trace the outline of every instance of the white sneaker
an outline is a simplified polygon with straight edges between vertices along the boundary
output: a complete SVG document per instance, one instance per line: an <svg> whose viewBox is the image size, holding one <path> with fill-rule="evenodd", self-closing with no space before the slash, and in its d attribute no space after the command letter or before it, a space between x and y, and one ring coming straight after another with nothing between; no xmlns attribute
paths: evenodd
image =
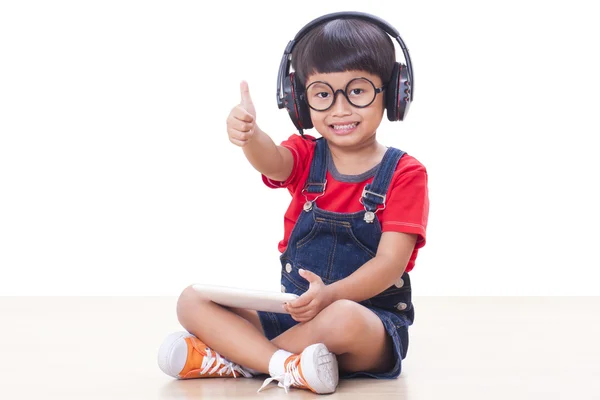
<svg viewBox="0 0 600 400"><path fill-rule="evenodd" d="M323 343L309 345L300 355L295 354L287 358L285 362L285 372L279 376L274 376L265 380L258 392L262 391L271 382L275 380L279 381L278 386L284 388L287 394L290 387L310 390L315 393L320 394L330 393L334 392L338 384L339 378L338 364L335 354L331 353Z"/></svg>
<svg viewBox="0 0 600 400"><path fill-rule="evenodd" d="M240 375L249 378L254 376L243 367L228 360L207 346L196 337L188 332L176 332L169 335L164 341L160 347L158 354L158 364L161 370L166 374L178 379L185 379L215 377L232 377L236 378Z"/></svg>

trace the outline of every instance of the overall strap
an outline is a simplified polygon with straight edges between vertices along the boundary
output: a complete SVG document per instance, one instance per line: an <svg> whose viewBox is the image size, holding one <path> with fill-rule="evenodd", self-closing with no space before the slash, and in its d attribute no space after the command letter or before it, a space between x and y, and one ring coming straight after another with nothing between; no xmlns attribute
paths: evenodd
<svg viewBox="0 0 600 400"><path fill-rule="evenodd" d="M378 206L381 205L385 206L386 196L390 183L399 161L405 153L404 151L391 147L390 146L387 150L375 175L372 183L366 185L361 196L361 203L364 204L366 212L376 212Z"/></svg>
<svg viewBox="0 0 600 400"><path fill-rule="evenodd" d="M326 157L327 143L322 137L316 140L316 146L310 169L309 176L307 180L303 191L306 191L310 193L322 193L325 191L327 166Z"/></svg>

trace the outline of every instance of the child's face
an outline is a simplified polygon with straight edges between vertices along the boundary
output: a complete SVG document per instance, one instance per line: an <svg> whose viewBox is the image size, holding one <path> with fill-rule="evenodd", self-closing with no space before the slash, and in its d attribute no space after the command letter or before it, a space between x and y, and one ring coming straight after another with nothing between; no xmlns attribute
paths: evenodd
<svg viewBox="0 0 600 400"><path fill-rule="evenodd" d="M360 147L373 141L377 129L381 122L384 110L384 99L385 91L378 94L376 89L382 87L382 81L378 76L364 71L348 71L332 73L320 73L309 76L306 83L308 101L318 109L326 108L328 104L327 98L332 99L332 91L349 89L346 92L351 100L358 105L364 105L374 98L371 104L363 108L358 108L350 104L341 92L337 93L333 105L325 111L317 111L311 108L310 112L312 121L315 128L329 143L339 147L351 148ZM354 80L352 84L347 87L348 83L356 78L366 78L373 83L374 87L366 80ZM321 83L314 83L318 81L327 83L330 87Z"/></svg>

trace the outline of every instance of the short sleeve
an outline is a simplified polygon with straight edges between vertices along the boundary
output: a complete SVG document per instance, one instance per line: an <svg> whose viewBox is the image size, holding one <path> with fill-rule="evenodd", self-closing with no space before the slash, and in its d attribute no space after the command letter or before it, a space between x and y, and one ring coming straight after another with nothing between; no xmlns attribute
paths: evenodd
<svg viewBox="0 0 600 400"><path fill-rule="evenodd" d="M426 232L429 210L428 183L428 178L426 169L421 165L415 168L415 160L413 158L412 167L407 171L397 170L392 181L392 185L390 188L385 210L382 216L382 231L392 231L416 234L418 235L416 246L417 249L423 247L426 242Z"/></svg>
<svg viewBox="0 0 600 400"><path fill-rule="evenodd" d="M283 141L280 145L287 148L291 151L294 161L294 165L290 176L284 181L274 181L262 174L261 175L264 184L270 188L288 188L289 192L294 192L296 188L309 168L314 153L315 143L312 136L307 135L303 138L297 134L293 134L288 139Z"/></svg>

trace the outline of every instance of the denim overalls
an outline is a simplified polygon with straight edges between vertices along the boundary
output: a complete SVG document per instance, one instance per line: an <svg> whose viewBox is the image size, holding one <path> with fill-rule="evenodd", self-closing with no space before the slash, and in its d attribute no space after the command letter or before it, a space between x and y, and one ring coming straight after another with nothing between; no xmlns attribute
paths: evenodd
<svg viewBox="0 0 600 400"><path fill-rule="evenodd" d="M354 213L342 213L327 211L319 208L316 199L326 194L326 179L328 150L326 141L322 138L317 140L316 147L307 182L303 191L307 201L291 233L286 250L280 257L282 268L281 283L283 291L300 295L308 290L309 284L297 271L302 268L311 271L320 276L326 285L349 276L366 262L375 256L381 235L381 226L375 212L385 207L385 196L398 162L404 153L392 147L388 148L375 174L373 181L364 188L362 198L355 200L361 202L365 209ZM414 321L414 311L411 299L411 288L409 275L405 272L395 284L378 295L360 303L374 312L382 321L386 330L393 339L396 363L392 370L382 373L355 372L341 377L369 376L376 378L397 378L401 371L401 360L405 358L408 346L408 328ZM266 337L271 340L298 323L289 314L258 312Z"/></svg>

